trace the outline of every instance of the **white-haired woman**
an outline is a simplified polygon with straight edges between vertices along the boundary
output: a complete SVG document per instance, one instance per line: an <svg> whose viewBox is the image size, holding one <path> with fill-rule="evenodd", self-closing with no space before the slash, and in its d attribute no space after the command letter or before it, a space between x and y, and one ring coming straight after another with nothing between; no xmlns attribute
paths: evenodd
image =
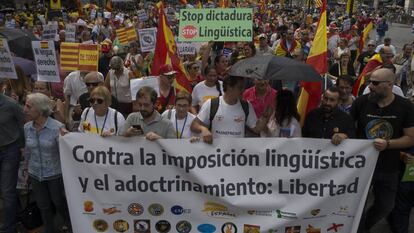
<svg viewBox="0 0 414 233"><path fill-rule="evenodd" d="M56 120L50 117L52 111L50 105L50 100L48 96L40 93L34 93L27 96L26 102L24 108L24 112L31 121L25 124L24 129L26 142L25 153L28 157L28 170L35 198L43 219L45 233L52 233L59 232L55 229L54 216L54 209L58 212L64 221L64 226L70 227L69 213L64 195L64 191L59 154L59 134L65 130L63 124Z"/></svg>

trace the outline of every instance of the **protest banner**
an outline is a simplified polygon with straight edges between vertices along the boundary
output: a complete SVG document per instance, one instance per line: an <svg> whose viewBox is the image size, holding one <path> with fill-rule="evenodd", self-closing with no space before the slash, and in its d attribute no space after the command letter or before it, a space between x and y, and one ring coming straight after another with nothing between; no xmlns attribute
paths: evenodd
<svg viewBox="0 0 414 233"><path fill-rule="evenodd" d="M79 65L78 69L80 70L87 71L98 71L99 50L99 46L95 44L79 44Z"/></svg>
<svg viewBox="0 0 414 233"><path fill-rule="evenodd" d="M156 44L156 40L157 28L153 27L153 28L140 29L138 30L140 46L142 52L150 52L155 50Z"/></svg>
<svg viewBox="0 0 414 233"><path fill-rule="evenodd" d="M1 39L0 42L0 78L15 79L17 79L17 76L14 63L12 58L8 44L6 39Z"/></svg>
<svg viewBox="0 0 414 233"><path fill-rule="evenodd" d="M346 31L350 30L351 26L351 21L350 19L345 19L344 22L343 20L342 31Z"/></svg>
<svg viewBox="0 0 414 233"><path fill-rule="evenodd" d="M142 9L137 11L138 18L140 22L146 22L149 18L147 13L145 9Z"/></svg>
<svg viewBox="0 0 414 233"><path fill-rule="evenodd" d="M53 41L32 41L32 47L35 60L36 64L37 74L37 80L47 82L60 82L59 70L56 55L55 49Z"/></svg>
<svg viewBox="0 0 414 233"><path fill-rule="evenodd" d="M65 42L76 42L76 25L72 24L66 24L65 29Z"/></svg>
<svg viewBox="0 0 414 233"><path fill-rule="evenodd" d="M148 77L143 77L138 79L134 79L130 80L130 85L132 100L135 100L136 98L136 94L139 90L141 87L146 86L152 87L157 93L159 97L160 96L159 89L159 80L158 76L146 76Z"/></svg>
<svg viewBox="0 0 414 233"><path fill-rule="evenodd" d="M58 32L58 23L55 21L51 22L53 23L47 25L43 25L42 38L42 40L49 40L54 41L56 36Z"/></svg>
<svg viewBox="0 0 414 233"><path fill-rule="evenodd" d="M196 47L195 43L191 42L177 42L177 46L178 52L180 56L185 55L195 55L196 53Z"/></svg>
<svg viewBox="0 0 414 233"><path fill-rule="evenodd" d="M253 35L253 13L251 8L218 8L214 9L180 9L179 36L179 41L207 42L210 41L252 41Z"/></svg>
<svg viewBox="0 0 414 233"><path fill-rule="evenodd" d="M126 45L130 42L136 41L137 39L137 35L134 27L124 28L125 27L117 29L116 28L116 32L120 42L122 45Z"/></svg>
<svg viewBox="0 0 414 233"><path fill-rule="evenodd" d="M167 232L166 229L172 232L336 232L356 233L368 191L369 185L379 152L374 149L372 141L347 139L338 146L334 146L329 140L302 138L289 139L285 138L230 138L216 139L212 145L201 143L192 143L188 140L163 139L152 142L141 137L123 138L114 136L109 138L88 134L71 133L60 138L60 154L63 176L67 198L74 232Z"/></svg>
<svg viewBox="0 0 414 233"><path fill-rule="evenodd" d="M81 70L86 71L98 71L99 49L99 45L92 44L88 44L70 43L65 42L61 44L61 56L60 61L61 69L67 71Z"/></svg>

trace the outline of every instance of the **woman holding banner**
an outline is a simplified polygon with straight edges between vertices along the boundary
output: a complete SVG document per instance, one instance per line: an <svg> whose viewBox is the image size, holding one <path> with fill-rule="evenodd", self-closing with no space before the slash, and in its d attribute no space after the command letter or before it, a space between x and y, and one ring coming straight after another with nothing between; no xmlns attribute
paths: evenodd
<svg viewBox="0 0 414 233"><path fill-rule="evenodd" d="M54 99L51 95L51 88L50 83L38 81L37 80L34 84L33 92L36 93L40 93L45 95L49 97L50 99L50 106L52 110L52 112L51 117L57 120L62 123L65 123L64 107L64 103L59 99Z"/></svg>
<svg viewBox="0 0 414 233"><path fill-rule="evenodd" d="M59 232L55 229L54 214L55 209L60 214L64 222L65 228L70 227L70 221L69 214L64 194L64 190L59 153L59 135L68 132L64 129L64 125L58 121L50 117L52 111L50 107L50 98L40 93L28 94L24 108L24 112L31 121L25 124L24 128L25 140L26 140L25 153L27 157L29 175L36 202L40 210L43 219L44 233L54 233Z"/></svg>

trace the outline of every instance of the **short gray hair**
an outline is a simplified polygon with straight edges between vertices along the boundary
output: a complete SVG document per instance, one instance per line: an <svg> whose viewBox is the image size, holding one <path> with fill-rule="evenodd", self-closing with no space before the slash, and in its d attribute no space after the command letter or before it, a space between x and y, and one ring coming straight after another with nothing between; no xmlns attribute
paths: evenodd
<svg viewBox="0 0 414 233"><path fill-rule="evenodd" d="M115 56L111 58L110 63L110 68L113 69L121 69L119 68L123 67L123 63L124 63L121 57L117 56Z"/></svg>
<svg viewBox="0 0 414 233"><path fill-rule="evenodd" d="M47 96L41 93L32 93L27 96L27 100L31 100L30 101L32 105L32 108L34 108L40 112L42 116L47 117L51 115L52 114L52 110L50 104L50 98Z"/></svg>

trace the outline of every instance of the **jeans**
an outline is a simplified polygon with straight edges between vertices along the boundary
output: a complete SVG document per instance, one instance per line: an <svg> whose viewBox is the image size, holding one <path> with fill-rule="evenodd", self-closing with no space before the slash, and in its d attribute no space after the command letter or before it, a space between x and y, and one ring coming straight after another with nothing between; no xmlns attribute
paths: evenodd
<svg viewBox="0 0 414 233"><path fill-rule="evenodd" d="M414 208L414 182L401 182L398 190L394 208L390 216L392 228L393 232L398 233L408 233L410 213L413 206Z"/></svg>
<svg viewBox="0 0 414 233"><path fill-rule="evenodd" d="M399 178L398 173L385 173L375 172L371 183L373 190L374 202L372 206L364 213L361 219L358 232L367 232L377 223L388 216L389 213L393 210L398 186L399 182Z"/></svg>
<svg viewBox="0 0 414 233"><path fill-rule="evenodd" d="M16 142L8 145L0 148L0 187L3 198L3 210L4 208L3 217L3 225L0 229L1 233L16 233L16 217L18 206L19 206L18 201L17 189L16 189L20 156L19 144Z"/></svg>
<svg viewBox="0 0 414 233"><path fill-rule="evenodd" d="M55 229L55 225L54 216L55 218L54 209L59 213L63 220L64 225L70 227L70 219L67 205L66 200L64 194L64 189L63 182L62 178L53 179L51 180L41 181L41 182L31 177L31 182L34 195L37 205L40 210L43 221L44 233L54 233L59 232Z"/></svg>

